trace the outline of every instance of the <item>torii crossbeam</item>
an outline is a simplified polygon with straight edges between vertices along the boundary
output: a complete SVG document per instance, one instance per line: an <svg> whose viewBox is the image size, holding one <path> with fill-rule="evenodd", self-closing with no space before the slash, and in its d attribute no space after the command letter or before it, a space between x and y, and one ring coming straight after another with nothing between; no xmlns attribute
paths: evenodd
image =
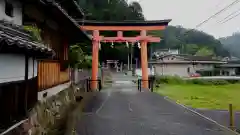
<svg viewBox="0 0 240 135"><path fill-rule="evenodd" d="M78 23L82 25L79 27L83 30L93 31L92 38L92 46L93 44L92 51L92 76L91 89L96 91L97 87L98 63L99 43L102 42L130 42L134 43L137 42L141 42L141 60L143 88L148 90L148 68L147 47L147 43L150 42L160 42L160 38L158 37L149 36L147 35L147 31L161 30L164 30L168 24L171 20L167 20L147 21L135 21L113 22L101 22L87 20L81 21ZM100 36L100 31L117 31L117 36L115 37L108 37ZM123 31L140 31L140 35L135 37L123 37Z"/></svg>

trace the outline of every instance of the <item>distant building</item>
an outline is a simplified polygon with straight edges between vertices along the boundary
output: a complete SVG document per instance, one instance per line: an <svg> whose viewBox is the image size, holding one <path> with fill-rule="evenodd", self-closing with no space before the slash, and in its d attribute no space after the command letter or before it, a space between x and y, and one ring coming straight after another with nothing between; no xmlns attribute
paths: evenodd
<svg viewBox="0 0 240 135"><path fill-rule="evenodd" d="M189 77L195 74L205 71L209 71L210 73L214 70L216 65L220 65L226 63L226 62L214 59L210 58L212 57L198 56L183 55L177 54L171 54L167 55L163 55L159 57L155 60L149 62L149 64L153 66L155 69L155 74L160 75L174 75L182 77Z"/></svg>
<svg viewBox="0 0 240 135"><path fill-rule="evenodd" d="M232 57L225 57L221 60L226 61L239 61L240 59L236 57L230 56Z"/></svg>
<svg viewBox="0 0 240 135"><path fill-rule="evenodd" d="M179 54L179 50L177 49L162 49L155 51L154 54L155 57L159 57L165 55L175 54Z"/></svg>
<svg viewBox="0 0 240 135"><path fill-rule="evenodd" d="M218 68L220 71L220 75L229 76L239 76L240 74L240 60L230 60L232 61L228 61L227 63L219 65L215 68Z"/></svg>

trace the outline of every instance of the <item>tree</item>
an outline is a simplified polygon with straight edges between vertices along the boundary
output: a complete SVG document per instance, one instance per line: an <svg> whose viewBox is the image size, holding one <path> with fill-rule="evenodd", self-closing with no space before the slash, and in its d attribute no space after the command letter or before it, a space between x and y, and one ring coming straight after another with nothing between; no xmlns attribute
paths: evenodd
<svg viewBox="0 0 240 135"><path fill-rule="evenodd" d="M78 0L78 2L80 6L84 11L86 16L85 17L86 20L110 21L115 21L134 20L144 20L144 16L142 12L142 8L138 2L133 2L129 4L124 0ZM109 59L116 60L120 60L125 63L127 63L127 54L129 50L124 43L121 46L120 43L114 43L114 48L111 48L111 43L102 43L100 54L99 56L101 61L103 61ZM115 36L117 32L104 31L106 32L101 32L101 35L106 36ZM127 31L129 32L124 32L124 36L135 36L140 33L139 32L131 31ZM133 51L136 53L134 54L138 54L139 49L137 49ZM136 58L140 56L136 55Z"/></svg>
<svg viewBox="0 0 240 135"><path fill-rule="evenodd" d="M198 56L213 56L214 55L213 50L210 49L206 47L202 47L204 48L201 48L197 51L195 55Z"/></svg>
<svg viewBox="0 0 240 135"><path fill-rule="evenodd" d="M91 69L92 67L92 57L87 55L86 57L85 55L83 62L77 67L80 69Z"/></svg>
<svg viewBox="0 0 240 135"><path fill-rule="evenodd" d="M69 64L71 68L76 68L80 65L81 65L84 59L85 58L84 53L79 45L72 45L71 47L70 45L69 54Z"/></svg>
<svg viewBox="0 0 240 135"><path fill-rule="evenodd" d="M228 56L229 54L228 52L223 46L219 40L208 34L201 31L196 30L192 30L186 29L180 26L169 26L164 30L162 31L150 32L150 34L159 37L161 37L162 41L156 45L154 47L155 50L162 49L162 48L179 49L181 52L182 53L194 55L197 51L197 49L199 49L205 47L213 51L213 53L217 56ZM205 50L207 49L202 49Z"/></svg>
<svg viewBox="0 0 240 135"><path fill-rule="evenodd" d="M240 33L235 33L232 35L227 37L221 38L219 39L223 45L225 49L229 51L231 54L231 56L234 56L240 58Z"/></svg>
<svg viewBox="0 0 240 135"><path fill-rule="evenodd" d="M162 39L160 43L151 43L150 47L154 50L165 48L175 49L179 49L183 50L183 53L192 54L192 55L196 53L196 45L198 49L199 48L206 47L213 51L214 54L218 56L228 56L229 54L220 42L212 36L208 34L201 31L195 30L191 30L184 28L180 26L168 26L165 30L161 31L150 31L149 35L160 37ZM85 20L112 21L137 20L145 20L144 16L142 12L142 6L137 2L127 3L126 0L77 0L80 6L83 10L85 14ZM115 44L114 48L111 48L111 43L102 43L102 49L99 56L101 61L108 60L106 59L120 60L126 63L127 61L127 53L129 49L124 45L119 45L119 43L113 43ZM134 36L139 35L139 32L130 31L124 32L124 36ZM106 31L108 32L102 32L101 35L108 36L115 36L117 32L112 32ZM136 47L134 47L134 57L140 57L139 52L140 50ZM82 49L87 53L91 52L91 50L86 51Z"/></svg>
<svg viewBox="0 0 240 135"><path fill-rule="evenodd" d="M186 54L189 54L194 55L198 52L199 48L198 45L194 44L188 44L184 45L183 49Z"/></svg>

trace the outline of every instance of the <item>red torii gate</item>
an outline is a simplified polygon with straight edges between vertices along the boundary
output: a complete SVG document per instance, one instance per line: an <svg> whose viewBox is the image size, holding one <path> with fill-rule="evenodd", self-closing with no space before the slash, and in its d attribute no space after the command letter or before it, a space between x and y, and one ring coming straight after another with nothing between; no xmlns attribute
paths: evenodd
<svg viewBox="0 0 240 135"><path fill-rule="evenodd" d="M147 43L150 42L160 42L160 38L158 37L149 36L147 35L147 31L160 30L164 30L168 24L171 20L167 20L147 21L135 21L113 22L106 22L88 21L87 20L80 22L84 25L80 26L81 30L93 31L92 38L92 76L91 89L96 91L97 87L98 63L99 47L99 43L102 42L131 42L133 43L141 41L141 60L143 88L148 90L148 68L147 47ZM140 36L132 37L123 37L123 31L140 31ZM117 31L117 36L115 37L108 37L100 36L100 31Z"/></svg>

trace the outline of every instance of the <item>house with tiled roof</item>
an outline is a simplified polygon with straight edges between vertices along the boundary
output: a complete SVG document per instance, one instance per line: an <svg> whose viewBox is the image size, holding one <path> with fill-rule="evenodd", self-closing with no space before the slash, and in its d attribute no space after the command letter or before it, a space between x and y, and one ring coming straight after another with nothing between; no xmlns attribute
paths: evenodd
<svg viewBox="0 0 240 135"><path fill-rule="evenodd" d="M42 100L46 95L48 96L61 90L65 87L67 87L70 80L69 74L69 69L67 65L68 55L68 49L70 45L85 41L90 42L88 36L79 29L79 24L75 22L75 18L81 18L83 14L75 1L70 0L63 2L44 0L1 0L0 3L0 106L1 110L0 121L0 130L15 121L24 117L27 113L34 105L38 100ZM77 12L69 12L73 10Z"/></svg>
<svg viewBox="0 0 240 135"><path fill-rule="evenodd" d="M162 55L158 57L154 60L150 61L149 62L150 67L154 67L155 73L159 75L174 75L182 77L190 77L200 73L204 71L204 72L208 71L209 73L209 75L213 72L216 66L219 65L226 63L225 61L220 61L222 60L215 59L209 56L195 56L191 55L175 54L169 54L167 55Z"/></svg>

